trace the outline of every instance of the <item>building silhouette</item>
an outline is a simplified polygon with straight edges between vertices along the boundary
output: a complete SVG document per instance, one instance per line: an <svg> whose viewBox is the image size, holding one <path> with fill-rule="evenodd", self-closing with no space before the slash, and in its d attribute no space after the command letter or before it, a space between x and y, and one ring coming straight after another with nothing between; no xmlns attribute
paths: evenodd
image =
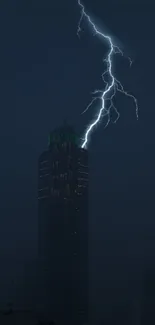
<svg viewBox="0 0 155 325"><path fill-rule="evenodd" d="M88 315L88 152L78 146L78 140L74 131L71 127L66 124L60 128L55 130L50 134L49 139L48 149L41 154L39 158L38 189L39 244L38 242L40 267L40 308L52 315L52 319L57 323L63 324L82 324L87 323Z"/></svg>
<svg viewBox="0 0 155 325"><path fill-rule="evenodd" d="M151 266L149 266L145 272L144 276L143 289L142 301L141 318L141 325L146 325L144 324L151 325L155 324L155 269L154 265Z"/></svg>

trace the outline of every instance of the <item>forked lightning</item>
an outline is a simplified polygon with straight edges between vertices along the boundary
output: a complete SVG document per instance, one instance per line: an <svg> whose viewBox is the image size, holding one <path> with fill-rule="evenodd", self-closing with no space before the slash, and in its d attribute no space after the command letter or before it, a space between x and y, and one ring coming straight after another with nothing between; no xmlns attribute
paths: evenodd
<svg viewBox="0 0 155 325"><path fill-rule="evenodd" d="M81 24L84 17L88 22L91 27L94 34L99 36L103 38L109 47L109 50L107 56L103 61L107 64L107 69L101 74L104 84L103 90L96 89L93 93L94 96L91 101L86 108L83 113L85 113L98 98L101 102L100 107L96 117L92 123L88 126L85 132L83 141L81 145L82 148L86 148L90 137L90 135L94 128L104 116L107 116L107 120L106 127L110 121L110 114L112 108L116 112L116 116L115 123L119 117L119 113L116 107L114 106L113 99L117 91L131 98L134 102L136 110L136 115L138 120L138 106L137 99L131 94L124 90L124 88L121 83L114 75L112 70L113 62L113 55L117 54L121 54L123 57L123 52L118 46L113 43L111 36L107 35L100 31L98 29L95 24L90 17L86 12L84 5L78 0L78 4L81 10L81 13L78 25L77 34L79 37L81 30ZM109 81L105 81L105 76L108 77ZM129 57L130 67L132 62Z"/></svg>

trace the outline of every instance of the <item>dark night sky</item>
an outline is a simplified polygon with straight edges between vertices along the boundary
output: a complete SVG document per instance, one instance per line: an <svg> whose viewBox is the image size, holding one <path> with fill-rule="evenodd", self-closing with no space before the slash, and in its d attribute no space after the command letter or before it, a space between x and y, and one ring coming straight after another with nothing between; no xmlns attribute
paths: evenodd
<svg viewBox="0 0 155 325"><path fill-rule="evenodd" d="M37 160L40 153L46 148L49 131L62 123L65 117L75 125L76 130L82 134L96 109L92 109L85 115L80 115L91 98L90 92L101 85L102 58L106 53L107 47L91 35L89 28L84 24L85 31L81 35L81 41L77 36L76 31L80 12L76 0L56 1L43 0L31 1L3 1L0 6L0 49L0 76L1 88L0 105L1 109L0 128L1 159L0 178L1 182L0 221L0 301L4 303L9 300L23 301L20 296L26 283L30 278L36 256L37 242ZM134 314L134 301L138 300L143 289L143 276L147 268L155 268L154 252L155 248L154 194L155 180L155 130L154 126L155 112L154 102L155 42L154 34L155 8L152 1L128 0L88 1L84 2L88 11L99 25L104 26L122 46L126 56L130 55L134 61L132 68L128 68L128 62L124 59L116 57L115 64L115 72L126 88L137 97L139 105L139 121L137 122L133 102L121 96L117 97L116 104L121 115L117 125L111 123L106 130L102 122L92 136L89 148L90 152L90 189L91 203L90 224L91 246L90 271L92 276L93 298L99 312L105 306L113 310L114 306L128 303Z"/></svg>

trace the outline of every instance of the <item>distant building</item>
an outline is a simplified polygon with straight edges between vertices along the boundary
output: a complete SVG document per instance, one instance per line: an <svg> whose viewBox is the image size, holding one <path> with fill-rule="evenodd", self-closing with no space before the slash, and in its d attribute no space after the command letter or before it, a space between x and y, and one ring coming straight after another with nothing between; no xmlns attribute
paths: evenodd
<svg viewBox="0 0 155 325"><path fill-rule="evenodd" d="M145 273L143 287L142 303L141 318L141 323L139 324L143 325L147 324L148 325L154 325L155 323L155 269L153 265L151 269L151 266Z"/></svg>
<svg viewBox="0 0 155 325"><path fill-rule="evenodd" d="M88 152L78 146L76 134L71 127L65 125L61 128L57 129L50 134L48 149L41 154L39 158L38 197L39 231L39 253L41 272L41 284L42 288L40 292L43 302L42 307L46 309L53 314L53 319L57 322L68 324L83 324L87 322L88 314Z"/></svg>

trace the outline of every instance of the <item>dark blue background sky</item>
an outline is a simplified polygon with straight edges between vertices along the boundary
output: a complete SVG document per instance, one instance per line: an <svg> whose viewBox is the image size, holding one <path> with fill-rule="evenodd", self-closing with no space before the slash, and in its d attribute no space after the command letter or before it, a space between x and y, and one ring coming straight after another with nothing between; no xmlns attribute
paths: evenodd
<svg viewBox="0 0 155 325"><path fill-rule="evenodd" d="M81 135L96 109L91 110L84 115L80 115L91 98L90 92L101 85L102 58L106 53L107 47L93 36L85 23L80 41L76 34L80 11L76 0L56 1L5 1L0 4L0 76L1 88L0 105L1 109L0 128L1 161L0 176L1 183L0 216L0 299L3 303L11 299L22 302L20 295L30 276L36 256L37 242L37 160L40 153L46 148L49 131L61 124L66 117ZM90 145L90 194L91 198L90 213L91 255L90 269L92 277L93 297L97 310L104 310L104 306L120 305L127 302L133 313L135 300L139 300L143 286L143 277L147 268L154 268L155 234L155 217L154 198L155 176L155 130L154 126L155 112L154 102L155 42L154 36L155 6L152 1L124 0L94 1L84 1L88 11L99 25L105 27L122 46L126 56L130 55L134 61L131 70L126 60L116 57L114 68L117 76L128 90L137 97L139 105L139 121L137 122L133 102L123 97L117 97L116 104L121 115L117 125L110 124L106 130L103 122L92 135Z"/></svg>

